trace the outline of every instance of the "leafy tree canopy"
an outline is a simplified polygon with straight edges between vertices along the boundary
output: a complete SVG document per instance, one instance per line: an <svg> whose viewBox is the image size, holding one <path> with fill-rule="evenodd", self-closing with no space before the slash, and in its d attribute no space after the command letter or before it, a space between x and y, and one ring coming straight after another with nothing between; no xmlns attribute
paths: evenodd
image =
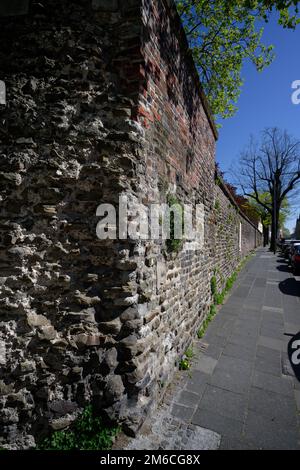
<svg viewBox="0 0 300 470"><path fill-rule="evenodd" d="M272 198L270 193L265 192L259 194L259 198L265 205L269 207L270 211L269 211L254 199L248 197L248 205L254 209L259 215L261 219L262 224L266 227L270 226L272 222L272 217L270 212L272 209ZM284 198L280 209L279 216L279 228L283 228L291 212L289 202L287 198Z"/></svg>
<svg viewBox="0 0 300 470"><path fill-rule="evenodd" d="M278 23L285 28L294 29L300 21L298 7L299 1L293 0L176 0L178 11L181 16L199 73L202 84L207 96L214 114L224 118L232 117L237 109L235 105L239 97L242 84L241 72L244 61L249 58L259 72L271 63L274 57L273 46L263 44L262 39L263 30L262 22L267 22L273 12L279 12Z"/></svg>

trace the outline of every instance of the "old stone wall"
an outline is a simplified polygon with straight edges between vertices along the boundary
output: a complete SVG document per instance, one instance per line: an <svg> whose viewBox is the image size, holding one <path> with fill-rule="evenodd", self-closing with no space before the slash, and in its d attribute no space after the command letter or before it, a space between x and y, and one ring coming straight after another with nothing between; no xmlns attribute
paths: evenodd
<svg viewBox="0 0 300 470"><path fill-rule="evenodd" d="M16 448L34 447L37 437L52 430L62 429L71 424L86 404L91 402L109 418L121 422L127 432L134 433L160 397L174 370L175 363L195 335L211 304L210 280L217 265L222 276L228 276L243 256L261 242L258 232L238 210L226 192L215 180L215 142L217 133L172 0L76 0L29 1L27 14L0 17L0 79L6 83L7 105L1 107L0 218L0 444ZM145 204L166 202L171 193L182 203L201 205L202 215L197 242L187 241L176 251L169 250L163 240L100 240L96 238L97 208L102 202L117 205L120 194L127 195L131 203L141 202Z"/></svg>
<svg viewBox="0 0 300 470"><path fill-rule="evenodd" d="M135 44L140 41L141 14L135 7L104 12L92 7L92 1L69 1L31 2L28 15L1 19L1 79L5 81L7 90L7 106L2 109L0 177L1 193L1 294L0 303L1 373L0 377L1 421L0 431L4 440L18 446L32 445L32 435L39 435L45 428L60 429L71 422L86 402L94 401L99 408L107 408L111 417L122 414L121 407L128 408L123 365L126 360L117 347L117 339L129 334L121 315L136 293L136 265L128 257L135 247L127 242L100 242L96 236L96 208L102 202L116 203L120 191L135 193L139 172L146 172L138 161L138 141L142 130L132 118L134 97L138 92L137 82L130 78L130 72L122 64L125 51L127 68L141 56Z"/></svg>
<svg viewBox="0 0 300 470"><path fill-rule="evenodd" d="M218 284L219 292L223 289L227 280L236 268L240 260L244 258L251 251L262 244L262 235L257 228L241 211L239 207L235 202L226 186L218 174L216 174L215 185L215 200L212 215L215 226L215 234L214 269Z"/></svg>

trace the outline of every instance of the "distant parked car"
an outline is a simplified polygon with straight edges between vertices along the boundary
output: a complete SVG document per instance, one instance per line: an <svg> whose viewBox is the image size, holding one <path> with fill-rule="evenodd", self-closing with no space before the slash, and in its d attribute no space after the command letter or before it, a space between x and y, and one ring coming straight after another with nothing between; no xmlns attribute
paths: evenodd
<svg viewBox="0 0 300 470"><path fill-rule="evenodd" d="M281 246L282 254L285 255L285 252L288 246L290 245L291 241L292 240L285 240L284 243L283 242Z"/></svg>
<svg viewBox="0 0 300 470"><path fill-rule="evenodd" d="M300 241L298 242L293 242L290 244L288 256L289 263L290 265L292 261L292 257L295 251L296 247L300 246Z"/></svg>
<svg viewBox="0 0 300 470"><path fill-rule="evenodd" d="M292 269L293 273L295 274L299 272L300 270L300 244L295 246L291 261Z"/></svg>
<svg viewBox="0 0 300 470"><path fill-rule="evenodd" d="M283 247L283 253L286 259L289 259L289 255L293 244L296 243L300 243L300 240L293 239L291 240L286 240L286 241Z"/></svg>

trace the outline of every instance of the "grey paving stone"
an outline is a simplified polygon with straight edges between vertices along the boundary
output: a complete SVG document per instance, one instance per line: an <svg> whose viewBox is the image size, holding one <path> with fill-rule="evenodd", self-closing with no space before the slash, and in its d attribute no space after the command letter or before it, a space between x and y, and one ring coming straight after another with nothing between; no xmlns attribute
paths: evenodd
<svg viewBox="0 0 300 470"><path fill-rule="evenodd" d="M240 313L240 317L246 316L259 317L261 316L261 302L254 302L252 303L247 299L243 306L243 307Z"/></svg>
<svg viewBox="0 0 300 470"><path fill-rule="evenodd" d="M280 427L275 423L267 419L263 416L257 413L249 411L246 421L244 435L245 442L252 442L256 447L256 449L283 450L300 450L299 439L297 428L289 426L287 427Z"/></svg>
<svg viewBox="0 0 300 470"><path fill-rule="evenodd" d="M184 422L190 422L192 415L193 417L194 411L195 411L193 407L189 407L177 404L173 404L171 410L171 414L176 418L183 421Z"/></svg>
<svg viewBox="0 0 300 470"><path fill-rule="evenodd" d="M274 375L278 377L281 377L282 373L281 361L276 358L272 359L267 357L256 356L256 358L254 364L254 369L261 372L265 373L267 370L268 374Z"/></svg>
<svg viewBox="0 0 300 470"><path fill-rule="evenodd" d="M219 328L224 326L228 321L233 320L234 322L235 317L231 316L231 315L227 317L227 315L225 316L226 315L217 314L214 318L212 322L210 324L209 329L213 329L214 330L215 328L219 329Z"/></svg>
<svg viewBox="0 0 300 470"><path fill-rule="evenodd" d="M284 316L279 313L273 312L275 313L272 313L268 311L262 311L262 323L265 322L269 322L273 324L275 326L273 327L279 326L283 326L284 320Z"/></svg>
<svg viewBox="0 0 300 470"><path fill-rule="evenodd" d="M285 296L283 298L283 302L284 316L288 315L293 317L296 318L296 323L298 323L297 314L295 317L294 313L295 311L296 313L299 308L299 302L298 298ZM289 321L293 322L294 321L288 320Z"/></svg>
<svg viewBox="0 0 300 470"><path fill-rule="evenodd" d="M184 386L184 389L191 392L196 393L201 397L209 381L210 377L211 376L200 371L192 369L189 374Z"/></svg>
<svg viewBox="0 0 300 470"><path fill-rule="evenodd" d="M219 313L221 314L219 315L224 315L224 316L228 314L234 316L236 316L240 311L242 307L240 302L237 304L231 304L227 299L227 302L223 305L222 306Z"/></svg>
<svg viewBox="0 0 300 470"><path fill-rule="evenodd" d="M231 336L229 339L229 342L235 344L250 348L255 346L257 343L257 338L252 336L246 336L241 334L241 335L236 336L232 335Z"/></svg>
<svg viewBox="0 0 300 470"><path fill-rule="evenodd" d="M208 344L206 347L201 349L202 353L207 355L217 360L218 360L223 350L223 348L215 344Z"/></svg>
<svg viewBox="0 0 300 470"><path fill-rule="evenodd" d="M206 374L212 374L218 362L216 359L205 354L201 352L197 354L197 361L195 365L194 363L194 369L202 372Z"/></svg>
<svg viewBox="0 0 300 470"><path fill-rule="evenodd" d="M214 320L212 321L211 321L206 329L205 334L205 338L206 342L208 342L208 338L212 337L210 336L215 336L218 328L217 327Z"/></svg>
<svg viewBox="0 0 300 470"><path fill-rule="evenodd" d="M282 295L281 295L279 290L278 287L276 287L268 285L265 292L263 307L267 307L271 308L279 313L283 313Z"/></svg>
<svg viewBox="0 0 300 470"><path fill-rule="evenodd" d="M277 350L259 345L258 345L256 349L256 356L258 357L262 357L274 362L274 361L280 363L281 356L281 352Z"/></svg>
<svg viewBox="0 0 300 470"><path fill-rule="evenodd" d="M289 359L287 352L282 352L281 355L281 364L282 372L283 376L286 376L286 378L290 378L292 379L295 377L294 372Z"/></svg>
<svg viewBox="0 0 300 470"><path fill-rule="evenodd" d="M233 314L229 313L224 314L222 310L221 309L219 317L222 322L223 323L219 326L228 327L232 327L235 323L237 319L237 316Z"/></svg>
<svg viewBox="0 0 300 470"><path fill-rule="evenodd" d="M298 412L300 412L300 390L294 390L295 397L296 401L296 404Z"/></svg>
<svg viewBox="0 0 300 470"><path fill-rule="evenodd" d="M225 417L214 412L210 410L206 410L198 408L192 418L192 423L199 426L209 429L218 433L223 436L227 436L233 438L239 438L242 432L243 424L242 422L229 418Z"/></svg>
<svg viewBox="0 0 300 470"><path fill-rule="evenodd" d="M300 314L299 313L299 309L300 305L299 304L295 307L294 311L290 312L285 312L284 317L286 322L291 323L299 324L299 318Z"/></svg>
<svg viewBox="0 0 300 470"><path fill-rule="evenodd" d="M282 338L282 347L281 351L285 353L287 352L288 348L288 344L291 338L291 336L289 336L285 334L284 334Z"/></svg>
<svg viewBox="0 0 300 470"><path fill-rule="evenodd" d="M258 345L263 346L267 348L274 349L278 351L281 351L282 349L282 340L265 336L260 336L258 339Z"/></svg>
<svg viewBox="0 0 300 470"><path fill-rule="evenodd" d="M298 379L295 378L294 381L294 387L296 390L300 390L300 381L299 383Z"/></svg>
<svg viewBox="0 0 300 470"><path fill-rule="evenodd" d="M253 284L253 280L249 280L245 277L241 278L240 279L240 286L242 287L246 287L251 288Z"/></svg>
<svg viewBox="0 0 300 470"><path fill-rule="evenodd" d="M256 448L254 444L249 441L247 441L244 439L232 438L227 436L223 436L221 440L220 448L218 449L223 450L256 450Z"/></svg>
<svg viewBox="0 0 300 470"><path fill-rule="evenodd" d="M249 293L250 292L250 288L246 286L240 286L232 293L232 297L237 297L243 299L245 299Z"/></svg>
<svg viewBox="0 0 300 470"><path fill-rule="evenodd" d="M174 399L174 403L181 405L183 405L189 407L195 407L198 405L201 398L198 393L191 392L186 390L182 390Z"/></svg>
<svg viewBox="0 0 300 470"><path fill-rule="evenodd" d="M249 293L250 293L253 286L253 282L254 282L253 278L250 278L247 276L242 279L241 280L241 286L244 286L249 287Z"/></svg>
<svg viewBox="0 0 300 470"><path fill-rule="evenodd" d="M239 316L239 317L236 321L236 326L241 326L257 328L259 327L261 323L261 319L260 316L254 316L250 314L248 312L246 313L248 314Z"/></svg>
<svg viewBox="0 0 300 470"><path fill-rule="evenodd" d="M253 299L248 296L243 305L243 309L249 313L249 315L251 311L251 315L256 316L254 315L261 316L262 300Z"/></svg>
<svg viewBox="0 0 300 470"><path fill-rule="evenodd" d="M273 294L270 294L266 293L265 296L263 304L263 306L267 306L273 309L276 309L276 312L281 313L283 313L282 301L281 296L277 296Z"/></svg>
<svg viewBox="0 0 300 470"><path fill-rule="evenodd" d="M300 317L299 319L299 324L296 325L296 324L285 322L284 325L284 331L286 334L293 335L297 334L300 330Z"/></svg>
<svg viewBox="0 0 300 470"><path fill-rule="evenodd" d="M233 325L229 326L224 326L219 328L218 331L218 336L224 338L227 342L228 338L232 335L233 328Z"/></svg>
<svg viewBox="0 0 300 470"><path fill-rule="evenodd" d="M274 306L264 305L262 308L263 311L274 312L278 313L282 313L283 315L283 309L282 307L278 307Z"/></svg>
<svg viewBox="0 0 300 470"><path fill-rule="evenodd" d="M243 299L239 298L240 297L235 297L231 295L230 295L228 299L226 300L226 304L227 308L232 308L232 309L236 308L236 309L241 307L243 302Z"/></svg>
<svg viewBox="0 0 300 470"><path fill-rule="evenodd" d="M229 315L227 316L231 319L237 319L239 314L241 310L241 306L237 306L234 310L231 306L229 309L225 309L226 303L222 308L220 312L220 315L225 316Z"/></svg>
<svg viewBox="0 0 300 470"><path fill-rule="evenodd" d="M201 399L199 404L199 408L212 411L222 416L223 416L241 421L243 421L246 409L246 396L233 392L229 391L216 387L208 385Z"/></svg>
<svg viewBox="0 0 300 470"><path fill-rule="evenodd" d="M279 319L281 320L279 321L274 322L274 320L263 318L261 322L261 329L265 329L268 331L273 331L280 332L282 335L284 332L284 324L283 319ZM269 336L268 334L264 336Z"/></svg>
<svg viewBox="0 0 300 470"><path fill-rule="evenodd" d="M263 389L267 391L270 391L289 396L293 398L293 389L292 382L289 378L281 377L277 377L273 375L256 371L255 370L252 379L252 383L254 387Z"/></svg>
<svg viewBox="0 0 300 470"><path fill-rule="evenodd" d="M244 325L246 326L236 326L232 331L232 335L230 336L237 336L244 335L242 336L252 337L256 338L258 335L258 326L248 325Z"/></svg>
<svg viewBox="0 0 300 470"><path fill-rule="evenodd" d="M204 337L208 344L217 346L222 348L226 345L227 341L227 338L219 336L216 334L210 333L212 334L205 335Z"/></svg>
<svg viewBox="0 0 300 470"><path fill-rule="evenodd" d="M251 292L251 294L256 293L254 294L259 294L263 295L265 291L266 286L264 285L259 286L259 285L256 284L256 280L255 280L252 287Z"/></svg>
<svg viewBox="0 0 300 470"><path fill-rule="evenodd" d="M250 386L251 370L249 369L242 370L232 369L224 369L221 367L217 367L215 371L210 380L210 384L220 388L238 393L247 393Z"/></svg>
<svg viewBox="0 0 300 470"><path fill-rule="evenodd" d="M249 295L248 295L247 299L244 300L244 304L246 301L249 305L250 301L256 303L263 303L265 289L263 288L252 287L252 288Z"/></svg>
<svg viewBox="0 0 300 470"><path fill-rule="evenodd" d="M248 322L247 321L251 322L249 321L257 322L255 323L259 324L261 319L261 312L259 308L257 310L253 310L251 311L248 309L242 309L238 317L238 320L242 322L244 321Z"/></svg>
<svg viewBox="0 0 300 470"><path fill-rule="evenodd" d="M227 356L222 355L218 362L217 368L219 369L233 371L231 370L242 371L248 370L249 372L251 368L251 363L248 361Z"/></svg>
<svg viewBox="0 0 300 470"><path fill-rule="evenodd" d="M257 277L254 282L254 286L257 287L265 287L266 285L266 277L263 278Z"/></svg>
<svg viewBox="0 0 300 470"><path fill-rule="evenodd" d="M256 351L255 345L251 347L247 347L242 345L239 345L232 343L229 342L224 349L223 352L224 355L244 360L249 362L254 361L255 355L255 349Z"/></svg>
<svg viewBox="0 0 300 470"><path fill-rule="evenodd" d="M279 331L274 329L266 328L261 328L260 331L260 336L267 337L269 338L282 340L283 338L283 331Z"/></svg>
<svg viewBox="0 0 300 470"><path fill-rule="evenodd" d="M253 411L270 420L275 423L280 427L297 426L296 413L296 407L294 398L254 387L251 387L249 397L249 410Z"/></svg>

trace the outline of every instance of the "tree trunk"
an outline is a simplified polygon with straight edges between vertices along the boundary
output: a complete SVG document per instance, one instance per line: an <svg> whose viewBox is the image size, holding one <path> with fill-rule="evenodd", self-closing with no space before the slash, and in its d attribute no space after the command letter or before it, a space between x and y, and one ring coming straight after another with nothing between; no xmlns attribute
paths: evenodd
<svg viewBox="0 0 300 470"><path fill-rule="evenodd" d="M277 247L277 238L279 226L279 217L280 209L278 209L279 204L277 202L277 207L276 214L275 218L273 213L272 215L271 238L270 248L270 251L273 251L275 254Z"/></svg>
<svg viewBox="0 0 300 470"><path fill-rule="evenodd" d="M276 235L275 230L276 232L275 223L274 217L272 217L271 234L270 251L275 252L276 248Z"/></svg>
<svg viewBox="0 0 300 470"><path fill-rule="evenodd" d="M266 247L269 243L269 226L263 226L263 246Z"/></svg>

